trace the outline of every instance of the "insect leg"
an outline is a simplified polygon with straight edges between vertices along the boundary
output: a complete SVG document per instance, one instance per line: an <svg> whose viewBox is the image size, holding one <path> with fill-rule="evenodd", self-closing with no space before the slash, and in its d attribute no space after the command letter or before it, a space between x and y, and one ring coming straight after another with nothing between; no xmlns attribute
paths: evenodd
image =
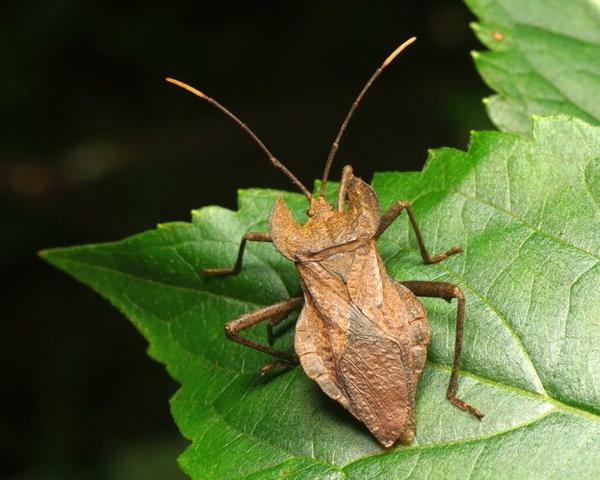
<svg viewBox="0 0 600 480"><path fill-rule="evenodd" d="M300 306L304 301L303 297L295 297L287 300L243 315L236 319L229 322L225 325L225 333L228 338L236 342L246 346L271 355L279 359L278 363L291 365L298 364L297 355L279 351L240 336L238 333L243 330L263 321L273 318L277 318L287 314L294 309Z"/></svg>
<svg viewBox="0 0 600 480"><path fill-rule="evenodd" d="M425 263L436 263L447 258L451 255L462 252L462 248L459 246L455 246L445 252L434 255L430 255L427 250L411 206L407 201L397 201L382 216L379 227L376 233L376 239L383 234L383 233L396 218L400 215L403 210L406 210L415 233L419 246L422 258Z"/></svg>
<svg viewBox="0 0 600 480"><path fill-rule="evenodd" d="M338 198L338 211L340 212L344 211L345 200L348 181L349 181L353 172L353 169L351 165L346 165L343 169L342 177L340 183Z"/></svg>
<svg viewBox="0 0 600 480"><path fill-rule="evenodd" d="M268 345L272 345L274 341L274 337L273 328L284 320L289 316L289 312L287 311L277 316L272 317L268 324L267 323L267 327Z"/></svg>
<svg viewBox="0 0 600 480"><path fill-rule="evenodd" d="M457 308L454 356L449 385L447 392L447 397L450 402L462 410L469 412L479 420L484 416L480 411L456 397L456 393L461 352L462 348L465 300L461 289L457 286L453 284L445 282L429 281L405 281L407 282L399 282L413 292L416 296L420 296L442 298L449 302L455 297L458 303Z"/></svg>
<svg viewBox="0 0 600 480"><path fill-rule="evenodd" d="M244 251L245 247L247 241L264 242L270 242L272 241L269 233L257 232L248 232L243 236L240 244L236 261L232 268L223 268L205 269L203 272L204 275L209 277L214 276L224 276L232 274L237 274L241 271Z"/></svg>

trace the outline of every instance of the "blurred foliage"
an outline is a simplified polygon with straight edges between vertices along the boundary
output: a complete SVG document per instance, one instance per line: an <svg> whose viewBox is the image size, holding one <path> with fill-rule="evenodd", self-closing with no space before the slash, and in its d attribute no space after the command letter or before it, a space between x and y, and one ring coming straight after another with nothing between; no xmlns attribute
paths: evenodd
<svg viewBox="0 0 600 480"><path fill-rule="evenodd" d="M411 34L420 40L378 83L365 100L341 147L337 166L350 162L367 181L375 170L420 169L428 147L440 145L466 146L469 129L490 127L479 100L487 93L467 53L478 45L467 24L473 17L458 0L395 2L334 1L319 5L305 2L135 2L54 0L43 2L24 0L0 5L0 50L3 60L0 95L3 112L0 131L0 212L3 222L0 299L5 308L0 333L5 394L2 398L0 476L17 475L21 478L118 478L118 466L152 440L173 459L172 450L184 449L168 413L167 400L177 388L158 365L142 355L146 345L120 315L86 289L42 264L35 256L36 250L50 246L107 241L147 229L166 219L188 219L190 209L213 203L234 208L238 187L290 188L285 178L265 161L252 143L218 113L165 84L161 78L169 74L199 86L241 115L307 184L319 174L331 140L356 91L386 54ZM130 399L144 391L143 399L132 412Z"/></svg>

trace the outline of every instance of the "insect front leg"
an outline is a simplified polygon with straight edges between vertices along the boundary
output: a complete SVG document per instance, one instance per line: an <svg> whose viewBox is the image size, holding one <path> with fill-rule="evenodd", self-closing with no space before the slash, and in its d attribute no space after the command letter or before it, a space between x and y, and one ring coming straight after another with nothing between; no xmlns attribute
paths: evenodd
<svg viewBox="0 0 600 480"><path fill-rule="evenodd" d="M344 207L346 199L346 192L348 184L353 172L353 169L351 165L346 165L343 169L342 177L340 183L338 198L338 211L340 212L344 211Z"/></svg>
<svg viewBox="0 0 600 480"><path fill-rule="evenodd" d="M224 268L204 269L203 274L208 277L215 276L224 276L233 274L233 275L237 274L241 271L245 246L247 241L264 242L270 242L272 241L269 233L257 232L248 232L243 236L240 244L236 261L232 268Z"/></svg>
<svg viewBox="0 0 600 480"><path fill-rule="evenodd" d="M462 410L469 412L478 419L482 419L484 415L477 409L456 397L456 393L463 338L464 311L465 305L464 295L459 287L453 284L445 282L427 281L405 281L407 282L399 282L418 296L442 298L449 302L455 297L457 301L456 329L454 355L449 385L447 392L447 397L450 402Z"/></svg>
<svg viewBox="0 0 600 480"><path fill-rule="evenodd" d="M282 352L240 336L238 333L243 330L266 320L284 318L293 310L302 305L304 301L303 297L295 297L287 300L243 315L236 319L229 322L225 325L225 333L228 338L236 342L246 346L271 355L279 359L277 362L266 365L260 369L263 374L267 371L277 367L290 367L297 364L298 360L296 355Z"/></svg>
<svg viewBox="0 0 600 480"><path fill-rule="evenodd" d="M417 239L422 258L425 263L436 263L447 258L452 255L463 251L460 246L455 246L444 252L434 255L429 254L426 247L411 206L407 201L397 201L382 216L379 227L376 233L376 238L379 238L394 220L400 215L403 210L406 210Z"/></svg>

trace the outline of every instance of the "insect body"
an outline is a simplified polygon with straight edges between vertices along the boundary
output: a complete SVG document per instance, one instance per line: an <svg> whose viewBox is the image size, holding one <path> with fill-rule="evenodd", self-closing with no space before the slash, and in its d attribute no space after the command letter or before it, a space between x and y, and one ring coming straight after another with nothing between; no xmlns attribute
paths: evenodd
<svg viewBox="0 0 600 480"><path fill-rule="evenodd" d="M283 171L305 194L309 202L308 219L305 224L298 224L281 197L277 200L270 214L269 233L249 232L243 237L234 268L204 270L205 276L221 276L239 273L246 241L272 242L282 255L294 262L300 277L303 295L244 315L226 324L226 335L234 341L274 356L278 360L262 368L263 373L273 368L293 366L300 362L307 375L316 382L326 394L338 402L364 423L383 446L388 447L397 442L410 443L415 433L415 394L425 363L430 334L425 311L417 296L426 296L457 300L455 355L447 396L453 404L480 419L484 415L455 396L462 341L464 299L460 288L449 283L416 281L398 282L388 276L376 246L376 240L405 209L417 238L423 260L427 263L437 262L462 251L459 246L432 257L428 253L410 205L399 200L382 215L376 195L370 186L355 176L350 166L344 166L337 206L330 205L324 197L328 173L345 128L363 95L381 72L404 48L416 39L411 38L395 50L369 80L353 104L340 129L328 157L319 196L313 196L271 153L249 128L224 107L201 92L177 80L167 79L213 104L234 120L254 139L276 167ZM272 349L272 328L298 307L302 307L295 331L295 355ZM268 319L268 346L239 336L241 330Z"/></svg>

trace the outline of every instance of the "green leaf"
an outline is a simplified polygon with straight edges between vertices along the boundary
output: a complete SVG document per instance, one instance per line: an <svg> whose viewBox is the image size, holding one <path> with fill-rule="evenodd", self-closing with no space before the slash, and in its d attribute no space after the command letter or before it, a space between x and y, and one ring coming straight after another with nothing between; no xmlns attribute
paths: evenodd
<svg viewBox="0 0 600 480"><path fill-rule="evenodd" d="M501 130L526 133L531 129L531 114L546 115L562 113L576 116L593 124L600 124L600 1L591 0L464 0L479 19L479 23L472 26L480 41L491 50L483 53L474 52L475 63L484 80L498 94L484 100L491 119Z"/></svg>
<svg viewBox="0 0 600 480"><path fill-rule="evenodd" d="M104 295L131 320L150 343L149 354L164 365L182 387L172 399L172 412L182 434L193 442L180 458L181 467L194 479L293 479L488 478L596 478L600 473L600 314L600 130L579 120L561 117L535 120L533 137L494 132L473 132L468 154L451 148L432 151L423 173L381 173L372 182L384 208L399 198L411 201L431 251L439 251L459 243L465 251L437 265L424 265L405 216L396 221L378 242L389 273L393 278L451 281L463 288L467 301L465 334L459 395L487 414L481 422L452 406L445 398L453 349L455 305L435 299L424 300L433 332L428 364L419 386L417 404L417 436L413 445L383 450L365 428L307 378L301 368L261 378L256 370L271 359L225 339L223 324L247 311L299 294L300 288L293 265L267 244L250 244L242 273L236 277L203 279L202 268L232 265L241 235L249 230L266 230L269 211L280 191L248 190L240 192L238 213L211 206L193 212L193 223L174 222L119 242L45 251L43 257ZM277 348L292 350L293 317L278 329ZM304 198L298 194L283 194L300 219L307 206ZM254 339L266 341L265 325L257 325L248 333ZM144 399L142 391L131 407Z"/></svg>

